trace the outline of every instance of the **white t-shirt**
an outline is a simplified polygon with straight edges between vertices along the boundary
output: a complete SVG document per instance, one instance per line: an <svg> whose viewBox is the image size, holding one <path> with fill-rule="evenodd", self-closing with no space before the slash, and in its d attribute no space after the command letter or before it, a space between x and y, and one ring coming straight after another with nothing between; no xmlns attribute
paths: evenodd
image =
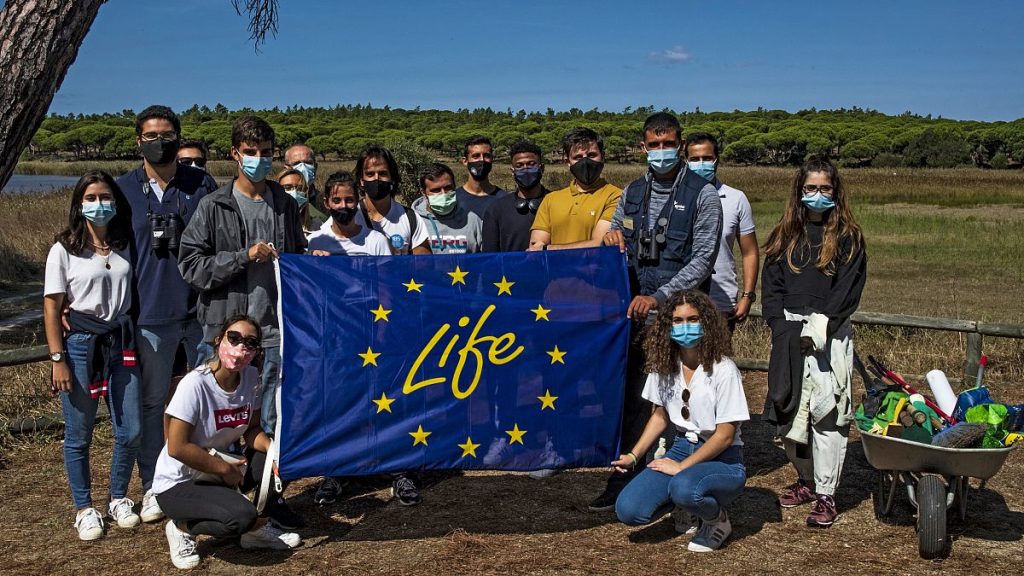
<svg viewBox="0 0 1024 576"><path fill-rule="evenodd" d="M127 250L111 250L108 257L100 256L87 247L80 256L71 255L59 242L51 247L46 262L44 282L44 295L65 294L71 309L97 317L109 322L128 312L132 304L131 287L132 271Z"/></svg>
<svg viewBox="0 0 1024 576"><path fill-rule="evenodd" d="M387 256L392 254L387 237L377 231L362 225L359 233L349 239L335 234L331 222L323 224L320 229L309 236L308 241L308 251L322 250L334 255L363 256Z"/></svg>
<svg viewBox="0 0 1024 576"><path fill-rule="evenodd" d="M411 248L419 246L429 239L426 222L420 216L410 211L417 220L415 237L411 238L410 242L411 229L405 208L394 199L392 199L389 211L381 221L372 223L372 228L377 231L382 232L387 239L392 253L397 254L411 254ZM363 216L363 210L359 209L356 214L355 221L363 226L367 225ZM396 250L395 245L401 243L402 248ZM330 224L332 220L328 219L326 224Z"/></svg>
<svg viewBox="0 0 1024 576"><path fill-rule="evenodd" d="M756 230L750 203L742 191L716 181L723 211L723 222L719 252L715 262L711 285L710 296L718 309L725 312L731 312L735 307L738 289L733 248L738 236L752 234Z"/></svg>
<svg viewBox="0 0 1024 576"><path fill-rule="evenodd" d="M731 359L724 357L715 365L711 377L704 372L703 366L698 366L689 383L690 395L687 405L690 413L689 418L684 420L681 414L683 381L682 366L679 373L674 375L649 374L642 396L656 405L664 407L671 421L690 442L697 442L699 437L705 440L709 439L719 423L749 421L749 412L743 389L741 373ZM738 423L733 445L742 446L740 427Z"/></svg>
<svg viewBox="0 0 1024 576"><path fill-rule="evenodd" d="M235 391L229 394L219 386L207 364L188 373L180 382L166 410L167 415L189 423L193 426L190 441L204 449L214 448L220 451L225 451L242 436L261 405L259 376L256 369L250 365L241 371L239 384ZM154 494L159 494L178 484L192 479L198 472L171 456L165 443L157 462L152 488Z"/></svg>

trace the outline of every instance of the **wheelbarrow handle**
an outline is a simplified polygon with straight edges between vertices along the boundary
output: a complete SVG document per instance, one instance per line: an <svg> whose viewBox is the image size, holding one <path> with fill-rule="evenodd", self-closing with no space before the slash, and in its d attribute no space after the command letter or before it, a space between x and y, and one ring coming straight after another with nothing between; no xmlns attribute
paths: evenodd
<svg viewBox="0 0 1024 576"><path fill-rule="evenodd" d="M897 374L888 368L874 357L870 355L868 357L869 362L887 378L901 387L911 395L918 394L918 391L911 386ZM926 404L933 410L944 420L950 424L957 424L956 420L946 413L933 401L922 395Z"/></svg>

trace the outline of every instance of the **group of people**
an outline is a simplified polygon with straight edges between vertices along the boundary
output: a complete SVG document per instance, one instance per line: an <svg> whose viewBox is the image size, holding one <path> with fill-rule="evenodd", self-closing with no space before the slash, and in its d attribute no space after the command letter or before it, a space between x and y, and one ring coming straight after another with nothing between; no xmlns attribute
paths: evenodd
<svg viewBox="0 0 1024 576"><path fill-rule="evenodd" d="M353 172L331 173L317 189L317 157L309 147L295 144L283 153L285 169L270 180L276 150L274 129L257 116L240 117L233 123L231 156L237 172L223 187L204 171L207 152L202 142L182 140L179 118L166 106L150 106L138 115L135 128L143 165L116 179L101 171L85 173L73 190L67 228L58 235L45 264L44 323L53 366L53 389L61 398L65 424L64 457L81 540L100 539L110 521L125 529L167 517L165 529L173 564L183 569L199 564L195 536L239 537L242 547L293 548L304 521L282 497L287 487L273 484L261 509L243 495L259 483L274 436L281 357L274 259L284 252L320 256L378 256L617 247L626 257L632 296L626 313L632 320L626 371L621 446L631 449L615 460L604 491L589 504L592 511L614 510L621 521L633 525L651 522L673 509L679 531L695 533L688 546L697 552L718 549L732 531L726 508L742 491L745 481L740 427L749 417L740 371L730 359L732 327L745 319L755 299L760 257L750 205L743 193L718 179L718 143L710 133L684 135L677 118L667 112L650 115L641 132L649 170L622 189L602 179L604 148L601 136L587 128L573 129L562 142L572 180L566 188L550 191L542 183L546 155L527 140L510 147L509 159L516 190L505 191L489 181L495 149L485 136L468 139L461 158L469 174L460 187L450 166L434 162L417 179L421 196L407 207L396 199L403 174L388 148L371 144L360 153ZM771 327L773 343L765 418L777 426L799 478L778 497L782 507L812 503L808 525L829 526L837 516L833 497L842 466L850 417L851 317L865 282L865 246L838 172L828 160L816 157L799 168L781 218L766 242L762 279L763 316ZM115 438L106 514L95 510L90 487L89 448L99 401L108 405ZM393 496L403 506L421 502L417 477L411 472L391 475ZM345 478L323 478L313 499L322 506L335 502L343 489ZM144 493L138 511L127 490L136 462ZM665 434L674 440L665 455L648 461L647 454ZM733 249L738 242L743 273L738 282ZM556 472L543 469L530 474L539 480ZM176 386L174 375L188 371Z"/></svg>

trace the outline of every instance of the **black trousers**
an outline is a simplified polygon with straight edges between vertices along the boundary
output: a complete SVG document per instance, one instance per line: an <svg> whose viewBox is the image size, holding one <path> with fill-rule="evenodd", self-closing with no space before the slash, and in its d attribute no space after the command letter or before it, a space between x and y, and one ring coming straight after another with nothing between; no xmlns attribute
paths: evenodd
<svg viewBox="0 0 1024 576"><path fill-rule="evenodd" d="M239 536L252 529L258 516L255 504L242 494L259 486L266 460L266 453L247 449L245 456L249 464L243 479L241 492L220 484L204 483L191 480L179 484L156 496L163 513L171 520L177 523L184 523L188 532L194 535L207 535L224 538ZM276 501L277 494L269 494L268 498Z"/></svg>

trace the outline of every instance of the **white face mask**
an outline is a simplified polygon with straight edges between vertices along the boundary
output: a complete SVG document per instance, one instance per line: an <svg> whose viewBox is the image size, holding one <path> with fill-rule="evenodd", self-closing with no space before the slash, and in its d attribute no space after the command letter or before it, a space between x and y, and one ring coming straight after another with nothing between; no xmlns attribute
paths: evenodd
<svg viewBox="0 0 1024 576"><path fill-rule="evenodd" d="M314 165L309 163L301 162L291 167L300 173L303 177L307 185L311 184L315 178L316 174L316 170Z"/></svg>

